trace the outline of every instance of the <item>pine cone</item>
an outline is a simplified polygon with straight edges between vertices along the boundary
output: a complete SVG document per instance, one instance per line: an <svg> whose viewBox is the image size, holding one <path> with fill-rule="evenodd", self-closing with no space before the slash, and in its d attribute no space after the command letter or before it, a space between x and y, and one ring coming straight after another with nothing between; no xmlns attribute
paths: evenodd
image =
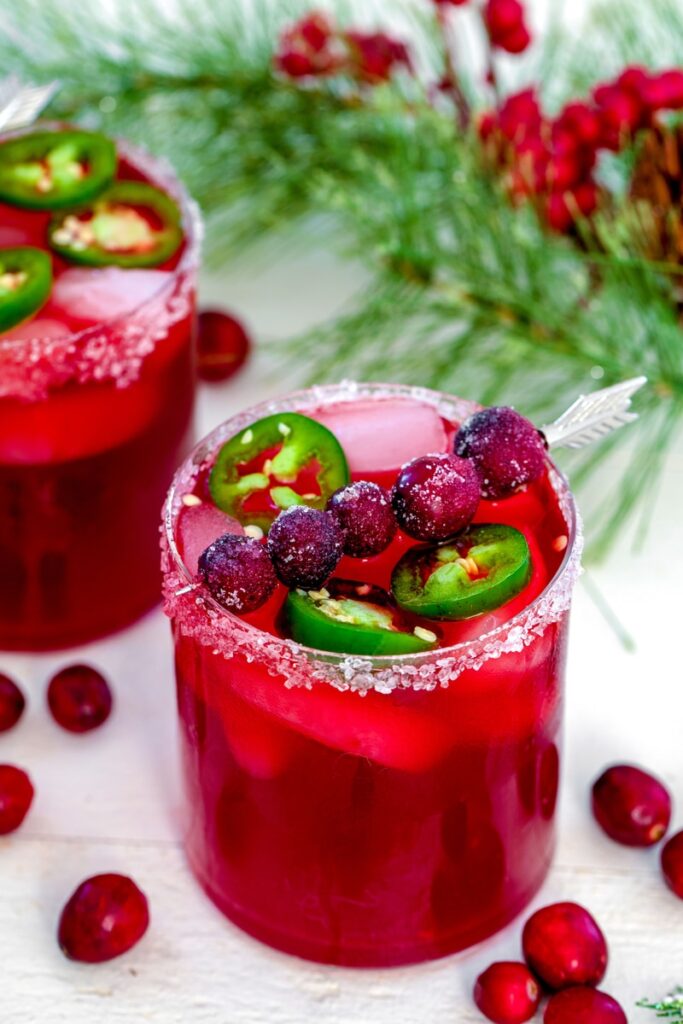
<svg viewBox="0 0 683 1024"><path fill-rule="evenodd" d="M630 195L638 214L639 225L641 229L645 255L652 260L683 265L683 125L673 127L657 126L646 132L639 147L631 184Z"/></svg>

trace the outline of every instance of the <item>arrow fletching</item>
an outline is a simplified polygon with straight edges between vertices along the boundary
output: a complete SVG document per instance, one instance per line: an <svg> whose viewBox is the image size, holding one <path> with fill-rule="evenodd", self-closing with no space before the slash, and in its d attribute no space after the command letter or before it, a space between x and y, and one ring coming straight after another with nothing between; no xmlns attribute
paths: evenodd
<svg viewBox="0 0 683 1024"><path fill-rule="evenodd" d="M647 377L641 376L578 398L556 421L541 428L550 448L568 447L574 449L581 448L605 436L638 418L637 414L630 410L632 396L647 382Z"/></svg>

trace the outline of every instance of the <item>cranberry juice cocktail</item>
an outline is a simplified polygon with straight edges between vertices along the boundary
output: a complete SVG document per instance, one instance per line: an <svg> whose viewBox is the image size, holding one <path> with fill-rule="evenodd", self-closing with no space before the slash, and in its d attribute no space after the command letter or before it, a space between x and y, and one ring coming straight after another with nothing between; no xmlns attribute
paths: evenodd
<svg viewBox="0 0 683 1024"><path fill-rule="evenodd" d="M125 625L156 602L159 589L158 561L155 556L158 514L167 486L188 442L194 392L192 343L198 224L192 208L172 174L145 155L102 135L53 125L0 138L0 647L34 649L71 645Z"/></svg>
<svg viewBox="0 0 683 1024"><path fill-rule="evenodd" d="M551 862L559 771L559 744L568 611L579 558L573 501L534 427L512 410L487 410L437 393L399 387L357 385L317 389L248 411L213 432L178 473L167 504L164 547L165 593L175 635L178 697L189 812L187 846L193 870L212 899L237 925L276 947L314 960L353 965L388 965L413 962L459 950L494 932L517 914L538 889Z"/></svg>

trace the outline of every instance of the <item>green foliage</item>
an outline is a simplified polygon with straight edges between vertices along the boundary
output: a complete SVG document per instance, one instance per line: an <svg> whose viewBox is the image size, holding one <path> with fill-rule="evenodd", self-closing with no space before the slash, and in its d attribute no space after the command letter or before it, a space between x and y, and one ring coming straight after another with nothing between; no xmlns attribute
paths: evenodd
<svg viewBox="0 0 683 1024"><path fill-rule="evenodd" d="M170 14L159 0L131 0L115 15L87 13L72 0L0 0L4 36L0 36L0 62L5 69L36 80L58 77L63 83L53 113L126 135L171 158L208 215L211 260L224 262L261 237L274 241L279 231L311 213L347 243L351 254L367 262L371 284L345 316L280 346L275 357L296 369L297 380L390 379L454 390L485 402L510 401L541 422L558 414L576 393L644 373L651 383L639 401L640 425L568 461L573 480L585 484L614 457L621 467L621 490L592 501L597 488L587 489L594 549L603 549L643 496L650 496L683 410L683 345L669 268L656 268L638 259L619 209L601 229L607 255L594 253L543 232L532 210L515 210L483 170L474 137L459 132L451 105L433 104L424 85L406 74L387 85L364 91L339 78L311 86L285 82L272 73L272 55L280 29L308 5L260 0L260 5L215 0L181 0ZM641 3L598 2L591 24L579 41L555 28L542 51L537 65L553 103L615 70L624 62L683 63L683 14L676 0L655 0L644 18ZM443 62L429 0L405 0L399 11L428 78L438 76ZM353 9L338 14L353 20ZM624 442L630 458L623 466Z"/></svg>
<svg viewBox="0 0 683 1024"><path fill-rule="evenodd" d="M666 1018L672 1024L683 1024L683 989L678 988L668 997L661 1001L653 1003L645 999L636 1004L640 1007L655 1011L657 1018Z"/></svg>

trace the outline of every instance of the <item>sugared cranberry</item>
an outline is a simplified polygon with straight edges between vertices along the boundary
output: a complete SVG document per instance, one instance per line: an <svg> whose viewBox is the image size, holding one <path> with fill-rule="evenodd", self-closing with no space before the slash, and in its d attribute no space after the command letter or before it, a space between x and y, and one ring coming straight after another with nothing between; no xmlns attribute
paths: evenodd
<svg viewBox="0 0 683 1024"><path fill-rule="evenodd" d="M679 898L683 899L683 830L674 835L667 841L662 850L661 857L662 872L669 887Z"/></svg>
<svg viewBox="0 0 683 1024"><path fill-rule="evenodd" d="M240 369L247 359L251 345L249 337L244 327L237 319L219 310L207 310L200 313L198 320L198 374L202 380L212 382L224 381L230 378Z"/></svg>
<svg viewBox="0 0 683 1024"><path fill-rule="evenodd" d="M669 825L671 814L671 799L667 790L657 779L637 767L629 765L616 765L609 768L597 779L592 788L592 809L597 821L610 838L625 845L643 847L655 844L665 835Z"/></svg>
<svg viewBox="0 0 683 1024"><path fill-rule="evenodd" d="M335 492L328 501L327 509L337 520L344 534L344 552L350 556L364 558L379 554L387 548L396 533L396 522L392 507L390 496L386 490L375 483L368 481L358 481Z"/></svg>
<svg viewBox="0 0 683 1024"><path fill-rule="evenodd" d="M29 810L34 796L34 789L27 773L21 769L12 765L0 765L0 836L14 831L21 825Z"/></svg>
<svg viewBox="0 0 683 1024"><path fill-rule="evenodd" d="M542 438L535 426L512 408L504 407L491 407L474 414L460 428L455 439L455 451L461 457L471 459L480 473L482 494L486 497L494 499L504 497L520 487L533 481L541 475L545 466L545 446Z"/></svg>
<svg viewBox="0 0 683 1024"><path fill-rule="evenodd" d="M533 1017L539 1005L541 996L539 984L525 964L513 962L499 962L493 964L477 978L474 989L474 1001L481 1012L495 1024L523 1024Z"/></svg>
<svg viewBox="0 0 683 1024"><path fill-rule="evenodd" d="M111 873L94 876L81 883L63 908L58 927L58 941L63 952L71 959L89 963L97 963L110 960L130 950L144 936L149 924L149 911L146 897L131 879L125 876Z"/></svg>
<svg viewBox="0 0 683 1024"><path fill-rule="evenodd" d="M450 537L469 524L477 509L481 494L479 476L472 461L443 453L418 457L402 467L392 491L392 502L398 523L407 534L419 540L441 540Z"/></svg>
<svg viewBox="0 0 683 1024"><path fill-rule="evenodd" d="M547 906L534 913L524 927L522 938L524 956L531 970L551 989L556 990L576 985L597 985L605 974L607 963L607 948L605 939L596 921L586 910L577 904L566 902Z"/></svg>
<svg viewBox="0 0 683 1024"><path fill-rule="evenodd" d="M75 733L83 733L97 728L105 722L111 713L113 698L108 683L102 674L91 666L83 664L75 664L62 669L50 681L47 692L48 705L53 718L62 728Z"/></svg>
<svg viewBox="0 0 683 1024"><path fill-rule="evenodd" d="M264 604L275 588L277 582L272 563L265 546L256 539L232 534L225 534L212 543L201 555L198 562L199 575L216 601L228 610L239 613L252 611Z"/></svg>
<svg viewBox="0 0 683 1024"><path fill-rule="evenodd" d="M547 1004L544 1015L544 1024L628 1024L626 1015L617 1001L607 994L589 987L572 987L553 995Z"/></svg>
<svg viewBox="0 0 683 1024"><path fill-rule="evenodd" d="M8 676L0 673L0 732L5 732L13 728L21 717L25 708L25 698L17 684Z"/></svg>
<svg viewBox="0 0 683 1024"><path fill-rule="evenodd" d="M343 554L343 532L335 517L329 513L304 506L292 506L278 516L271 528L268 537L268 548L276 574L283 584L291 588L319 589L335 569Z"/></svg>

